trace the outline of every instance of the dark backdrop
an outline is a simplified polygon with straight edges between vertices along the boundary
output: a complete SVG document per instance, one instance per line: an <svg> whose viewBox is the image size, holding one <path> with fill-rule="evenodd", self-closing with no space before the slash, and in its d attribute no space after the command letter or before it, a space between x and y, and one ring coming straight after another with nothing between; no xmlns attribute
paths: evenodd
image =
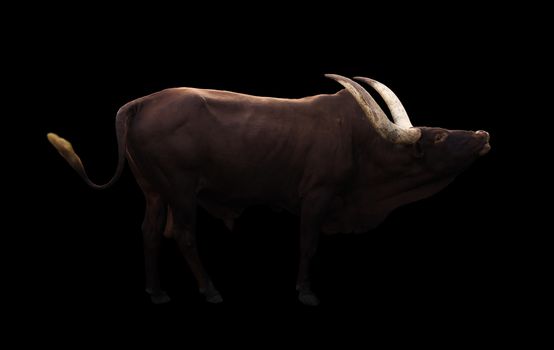
<svg viewBox="0 0 554 350"><path fill-rule="evenodd" d="M31 47L39 59L28 65L26 82L42 111L33 121L33 140L40 140L35 151L32 176L40 179L33 216L28 224L40 224L30 240L25 242L27 259L22 259L28 301L44 321L54 314L78 322L96 317L112 321L116 314L135 315L137 320L158 320L168 316L186 319L205 314L216 319L253 312L303 322L337 311L360 315L369 323L407 320L452 330L461 324L468 333L484 332L513 311L505 306L511 296L508 278L516 270L513 253L507 251L513 237L504 230L511 222L505 209L509 198L499 181L504 171L508 138L505 123L510 117L501 106L511 98L504 87L508 80L501 65L510 49L511 32L490 27L487 17L471 12L471 24L455 17L411 23L392 35L363 21L331 20L299 27L303 17L270 21L224 22L210 32L205 24L150 25L143 18L142 26L114 25L115 30L104 30L100 20L71 19L36 31ZM100 192L89 189L46 141L46 132L55 132L72 142L93 181L103 183L112 175L116 164L114 117L119 107L128 101L165 88L183 86L228 90L251 94L292 98L339 91L340 85L323 77L323 73L372 77L390 86L401 98L415 125L490 131L492 150L437 196L397 209L378 229L359 235L323 236L316 259L313 284L323 303L315 311L298 304L294 288L298 256L298 218L285 213L275 213L264 207L249 208L237 222L233 233L200 209L198 227L200 253L225 301L222 305L207 305L198 294L192 275L171 239L163 243L162 284L173 300L171 304L153 307L144 293L141 224L145 201L127 166L116 187Z"/></svg>

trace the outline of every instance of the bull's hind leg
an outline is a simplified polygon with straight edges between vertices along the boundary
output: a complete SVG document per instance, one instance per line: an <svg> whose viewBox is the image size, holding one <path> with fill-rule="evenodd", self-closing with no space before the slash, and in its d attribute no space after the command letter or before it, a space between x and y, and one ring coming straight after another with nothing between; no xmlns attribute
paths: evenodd
<svg viewBox="0 0 554 350"><path fill-rule="evenodd" d="M166 218L165 204L158 194L146 194L146 209L145 216L142 227L143 233L144 252L145 262L145 276L146 292L150 295L151 301L155 304L161 304L170 301L168 295L160 288L159 271L159 259L162 234Z"/></svg>
<svg viewBox="0 0 554 350"><path fill-rule="evenodd" d="M170 206L170 209L172 213L173 221L172 235L177 242L180 249L197 281L200 293L204 295L207 301L211 303L218 303L222 302L222 298L219 292L215 288L200 259L198 252L196 240L196 208L197 206L195 186L187 186L188 190L179 196L174 198Z"/></svg>
<svg viewBox="0 0 554 350"><path fill-rule="evenodd" d="M161 240L166 220L166 204L163 200L160 195L149 183L139 170L133 158L130 154L126 154L131 169L145 197L146 203L145 215L142 226L145 268L145 288L151 299L154 304L162 304L171 300L166 293L161 290L159 275L159 260L161 244Z"/></svg>

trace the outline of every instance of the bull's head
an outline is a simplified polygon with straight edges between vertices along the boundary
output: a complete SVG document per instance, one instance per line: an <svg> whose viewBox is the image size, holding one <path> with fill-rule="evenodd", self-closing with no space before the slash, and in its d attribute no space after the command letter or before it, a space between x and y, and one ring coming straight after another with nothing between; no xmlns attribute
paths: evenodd
<svg viewBox="0 0 554 350"><path fill-rule="evenodd" d="M486 154L490 149L488 132L483 131L475 131L451 130L429 127L413 127L405 109L398 98L388 87L372 79L361 77L353 78L370 85L383 99L391 113L394 123L390 121L378 104L366 90L356 82L341 76L327 73L326 77L335 80L345 87L349 93L353 96L364 112L371 125L382 138L392 143L405 145L412 149L413 156L420 159L420 163L437 174L445 175L458 173L480 156Z"/></svg>

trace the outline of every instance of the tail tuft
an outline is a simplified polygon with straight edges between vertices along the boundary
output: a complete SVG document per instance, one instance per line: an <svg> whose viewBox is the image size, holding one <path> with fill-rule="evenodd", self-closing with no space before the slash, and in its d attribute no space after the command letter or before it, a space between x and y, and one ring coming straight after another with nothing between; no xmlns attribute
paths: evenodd
<svg viewBox="0 0 554 350"><path fill-rule="evenodd" d="M129 103L118 111L115 119L116 125L116 134L118 145L118 164L114 175L107 183L100 185L92 182L86 173L83 164L81 160L74 150L70 142L53 133L47 133L47 139L59 153L81 177L90 187L97 189L104 189L109 187L115 183L121 175L125 163L126 143L127 131L130 118L133 114L135 109L131 103Z"/></svg>
<svg viewBox="0 0 554 350"><path fill-rule="evenodd" d="M84 172L84 168L82 163L79 157L75 152L70 142L54 133L48 133L47 136L48 140L56 149L59 153L71 166L74 169L79 173Z"/></svg>

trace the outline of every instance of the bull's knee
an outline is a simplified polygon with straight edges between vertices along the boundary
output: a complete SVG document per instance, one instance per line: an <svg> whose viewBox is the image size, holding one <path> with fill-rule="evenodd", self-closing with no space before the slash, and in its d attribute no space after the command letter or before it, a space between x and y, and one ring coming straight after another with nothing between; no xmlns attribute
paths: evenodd
<svg viewBox="0 0 554 350"><path fill-rule="evenodd" d="M186 232L180 231L173 231L172 235L178 242L185 251L189 251L195 249L196 249L196 237L190 233L185 231Z"/></svg>
<svg viewBox="0 0 554 350"><path fill-rule="evenodd" d="M143 234L148 238L153 237L157 234L161 233L163 229L165 217L165 213L164 209L159 200L157 201L151 201L147 204L145 216L141 227Z"/></svg>

